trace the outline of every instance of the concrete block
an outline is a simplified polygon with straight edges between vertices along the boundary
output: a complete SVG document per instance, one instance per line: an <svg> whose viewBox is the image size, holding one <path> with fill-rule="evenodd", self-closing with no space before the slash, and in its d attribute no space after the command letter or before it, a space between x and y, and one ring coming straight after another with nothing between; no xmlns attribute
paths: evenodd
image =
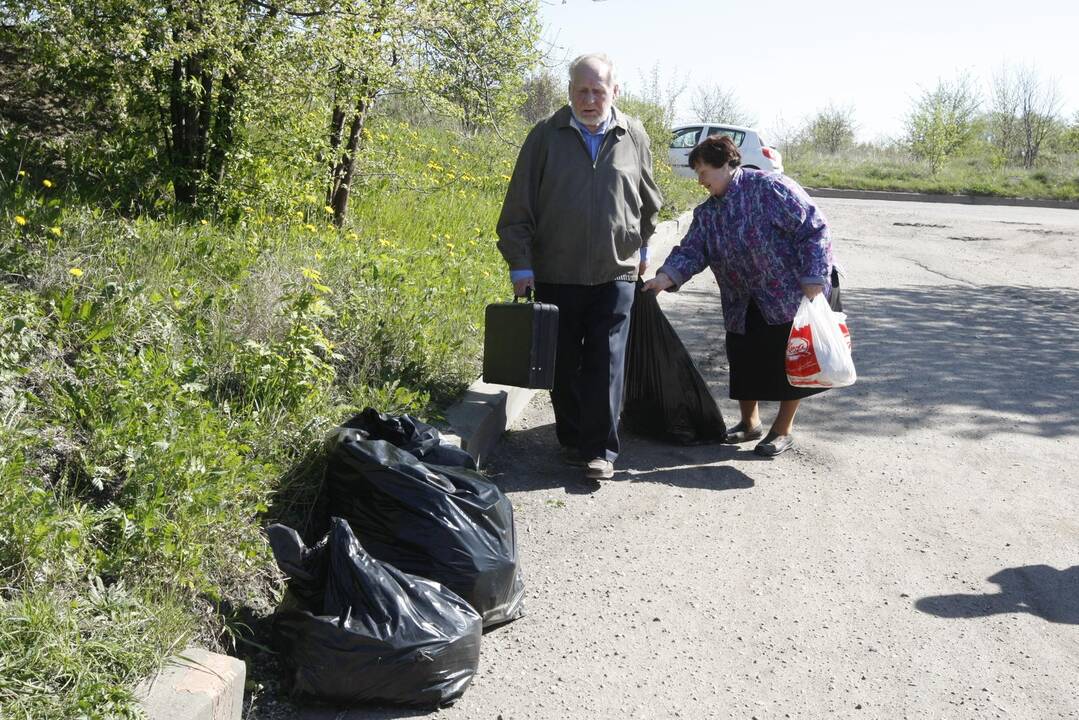
<svg viewBox="0 0 1079 720"><path fill-rule="evenodd" d="M451 443L456 435L460 440L460 447L470 454L480 467L485 463L504 431L523 410L532 399L536 390L484 383L479 379L469 387L460 400L446 411L445 416L451 431L442 434Z"/></svg>
<svg viewBox="0 0 1079 720"><path fill-rule="evenodd" d="M240 720L242 713L246 668L243 661L229 656L210 652L199 648L189 647L169 660L156 676L142 683L135 691L148 720Z"/></svg>

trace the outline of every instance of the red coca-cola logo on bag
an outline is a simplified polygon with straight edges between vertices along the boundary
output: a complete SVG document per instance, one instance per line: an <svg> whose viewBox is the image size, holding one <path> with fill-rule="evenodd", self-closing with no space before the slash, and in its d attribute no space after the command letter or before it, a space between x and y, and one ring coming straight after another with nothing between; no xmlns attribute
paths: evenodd
<svg viewBox="0 0 1079 720"><path fill-rule="evenodd" d="M786 348L786 372L789 377L800 378L811 378L820 373L821 368L818 362L813 347L811 327L808 324L800 328L792 329Z"/></svg>

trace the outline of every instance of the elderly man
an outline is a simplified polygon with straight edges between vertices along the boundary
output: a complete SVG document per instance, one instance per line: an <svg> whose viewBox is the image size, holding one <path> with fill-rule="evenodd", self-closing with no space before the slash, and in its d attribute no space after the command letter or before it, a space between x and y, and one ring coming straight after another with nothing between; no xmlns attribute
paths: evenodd
<svg viewBox="0 0 1079 720"><path fill-rule="evenodd" d="M603 54L588 54L576 58L569 67L569 104L532 128L520 151L497 226L499 248L509 266L515 294L522 297L532 287L538 299L559 307L559 333L554 384L551 394L558 438L565 461L586 467L585 478L593 487L613 474L613 463L620 451L617 427L622 401L625 345L635 282L646 267L648 240L654 231L661 198L653 178L649 139L640 122L613 107L619 91L612 62Z"/></svg>

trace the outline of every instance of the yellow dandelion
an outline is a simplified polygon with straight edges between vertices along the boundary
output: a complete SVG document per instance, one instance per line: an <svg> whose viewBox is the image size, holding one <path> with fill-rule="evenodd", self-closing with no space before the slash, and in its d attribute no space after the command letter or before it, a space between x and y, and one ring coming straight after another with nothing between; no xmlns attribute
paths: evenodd
<svg viewBox="0 0 1079 720"><path fill-rule="evenodd" d="M73 267L69 269L69 274L77 278L82 276L85 272L83 270L77 267Z"/></svg>
<svg viewBox="0 0 1079 720"><path fill-rule="evenodd" d="M502 180L508 181L511 179L509 175L503 174L501 175L500 176Z"/></svg>
<svg viewBox="0 0 1079 720"><path fill-rule="evenodd" d="M317 251L315 253L315 257L318 261L323 259L323 255L321 252Z"/></svg>
<svg viewBox="0 0 1079 720"><path fill-rule="evenodd" d="M58 237L62 237L62 229L58 226L52 226L49 231L55 236Z"/></svg>
<svg viewBox="0 0 1079 720"><path fill-rule="evenodd" d="M332 214L334 210L333 210L332 206L328 205L324 205L324 211L329 214Z"/></svg>
<svg viewBox="0 0 1079 720"><path fill-rule="evenodd" d="M316 227L312 224L309 223L304 225L305 229L311 232L315 232L316 231Z"/></svg>
<svg viewBox="0 0 1079 720"><path fill-rule="evenodd" d="M453 250L455 246L454 243L448 242L444 244L448 249Z"/></svg>
<svg viewBox="0 0 1079 720"><path fill-rule="evenodd" d="M317 198L313 195L309 194L305 194L304 196L304 200L309 203L313 203L316 202Z"/></svg>
<svg viewBox="0 0 1079 720"><path fill-rule="evenodd" d="M24 226L27 224L27 220L24 216L20 215L15 215L15 221L17 225Z"/></svg>
<svg viewBox="0 0 1079 720"><path fill-rule="evenodd" d="M27 176L27 171L23 170L19 170L18 172L18 176L21 177L23 177Z"/></svg>
<svg viewBox="0 0 1079 720"><path fill-rule="evenodd" d="M43 179L42 183L45 188L49 188L53 187L53 183L48 179Z"/></svg>
<svg viewBox="0 0 1079 720"><path fill-rule="evenodd" d="M208 225L208 221L206 219L202 219L200 222L201 225Z"/></svg>

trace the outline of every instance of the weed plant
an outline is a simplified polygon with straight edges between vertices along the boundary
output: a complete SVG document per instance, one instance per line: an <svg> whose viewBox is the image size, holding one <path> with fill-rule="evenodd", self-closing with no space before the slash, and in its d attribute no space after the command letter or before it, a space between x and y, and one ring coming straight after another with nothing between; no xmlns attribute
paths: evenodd
<svg viewBox="0 0 1079 720"><path fill-rule="evenodd" d="M0 705L2 718L109 718L133 716L132 686L190 640L228 650L246 636L239 610L266 615L277 602L280 585L261 528L277 519L301 526L317 486L319 447L332 426L366 406L433 415L477 375L483 307L510 294L507 271L495 246L494 227L517 147L502 140L379 120L365 134L369 157L346 228L336 229L311 177L261 175L267 202L248 205L258 190L201 218L160 213L125 216L79 200L58 180L23 170L0 180ZM663 190L697 191L661 168Z"/></svg>

